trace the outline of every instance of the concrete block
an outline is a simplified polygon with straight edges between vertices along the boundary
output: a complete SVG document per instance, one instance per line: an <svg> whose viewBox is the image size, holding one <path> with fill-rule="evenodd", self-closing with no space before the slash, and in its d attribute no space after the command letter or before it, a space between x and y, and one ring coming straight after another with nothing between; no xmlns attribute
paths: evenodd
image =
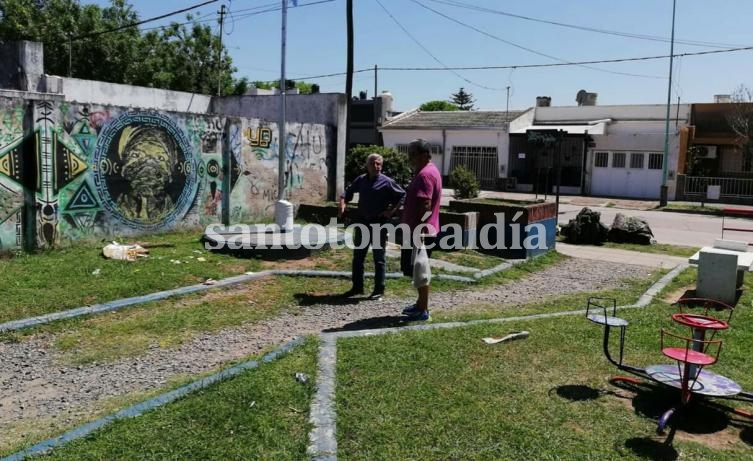
<svg viewBox="0 0 753 461"><path fill-rule="evenodd" d="M715 248L731 250L732 251L747 252L748 246L746 242L740 241L720 239L715 239L713 246Z"/></svg>
<svg viewBox="0 0 753 461"><path fill-rule="evenodd" d="M737 255L733 254L715 252L711 251L701 251L699 257L697 287L696 292L699 297L707 298L721 301L734 306L736 299L736 292L738 279L737 260Z"/></svg>

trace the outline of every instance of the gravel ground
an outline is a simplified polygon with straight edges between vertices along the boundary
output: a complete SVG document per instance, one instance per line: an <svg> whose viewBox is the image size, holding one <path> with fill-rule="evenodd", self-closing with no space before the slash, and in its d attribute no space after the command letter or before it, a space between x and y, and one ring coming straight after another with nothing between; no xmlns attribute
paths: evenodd
<svg viewBox="0 0 753 461"><path fill-rule="evenodd" d="M4 433L19 423L49 417L61 423L67 423L90 410L102 398L157 389L178 375L208 372L222 367L226 362L239 359L271 346L276 346L296 336L334 329L372 327L389 322L393 324L403 307L415 300L388 298L380 301L364 301L347 305L316 304L304 307L302 313L286 314L263 322L224 330L218 334L202 335L176 349L161 349L156 347L140 357L121 360L114 363L73 366L63 365L53 345L54 336L41 334L19 343L0 343L0 433ZM447 311L475 303L518 304L532 302L554 295L619 287L626 278L648 277L652 270L646 267L594 261L585 262L570 259L506 286L432 294L429 302L433 312Z"/></svg>

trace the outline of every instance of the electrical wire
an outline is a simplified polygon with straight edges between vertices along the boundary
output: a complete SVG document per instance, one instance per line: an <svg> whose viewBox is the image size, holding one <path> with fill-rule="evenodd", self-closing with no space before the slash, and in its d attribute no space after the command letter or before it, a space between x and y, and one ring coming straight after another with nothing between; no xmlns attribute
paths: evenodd
<svg viewBox="0 0 753 461"><path fill-rule="evenodd" d="M509 45L537 55L565 63L571 64L571 62L555 56L549 55L504 39L471 25L465 23L430 7L417 0L410 0L414 3L430 11L462 26L468 28L488 37L502 42ZM577 64L576 65L593 70L614 74L636 77L645 78L662 79L665 77L650 75L634 74L630 73L615 71L588 66L588 65Z"/></svg>
<svg viewBox="0 0 753 461"><path fill-rule="evenodd" d="M379 71L435 71L458 70L487 70L510 69L559 67L583 64L614 63L640 61L662 59L666 59L670 57L669 55L658 55L656 56L651 56L602 60L583 61L568 63L555 63L516 65L487 66L441 67L387 67L379 66ZM715 54L753 50L753 46L747 46L727 49L684 53L676 53L672 56L676 58L681 57ZM330 77L335 76L346 75L345 71L340 73L335 73L297 78L295 80L301 80ZM363 72L369 72L373 71L373 67L354 71L354 73Z"/></svg>
<svg viewBox="0 0 753 461"><path fill-rule="evenodd" d="M463 76L454 70L451 69L447 66L433 54L410 33L390 12L381 2L380 0L375 0L377 3L385 12L403 31L410 38L425 52L434 60L459 78L474 86L493 91L505 91L504 89L494 88L479 84Z"/></svg>
<svg viewBox="0 0 753 461"><path fill-rule="evenodd" d="M582 26L530 17L464 3L458 1L442 0L428 0L433 2L477 11L479 12L496 14L525 20L553 25L580 30L604 34L631 38L669 43L671 39L666 37L636 34ZM730 44L674 39L675 43L683 44L693 46L724 48L745 46L737 44Z"/></svg>
<svg viewBox="0 0 753 461"><path fill-rule="evenodd" d="M191 10L219 1L217 0L209 0L202 3L179 10L171 12L155 17L107 30L88 33L70 38L70 40L79 40L85 38L89 38L98 36L109 33L116 32L141 25Z"/></svg>

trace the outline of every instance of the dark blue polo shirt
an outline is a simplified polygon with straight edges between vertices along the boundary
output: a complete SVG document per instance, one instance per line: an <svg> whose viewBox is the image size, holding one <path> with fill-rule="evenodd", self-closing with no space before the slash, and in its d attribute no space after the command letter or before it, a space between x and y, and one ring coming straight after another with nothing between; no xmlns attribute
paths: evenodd
<svg viewBox="0 0 753 461"><path fill-rule="evenodd" d="M385 175L380 173L374 179L370 179L366 173L359 176L347 187L343 196L346 202L351 202L355 193L359 193L358 212L361 218L368 220L374 220L391 205L403 201L406 192L392 179Z"/></svg>

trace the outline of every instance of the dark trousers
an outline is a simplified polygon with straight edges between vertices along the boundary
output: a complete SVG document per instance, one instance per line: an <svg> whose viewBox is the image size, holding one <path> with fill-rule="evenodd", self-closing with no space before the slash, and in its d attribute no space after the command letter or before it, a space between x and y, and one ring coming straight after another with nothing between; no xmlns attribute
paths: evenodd
<svg viewBox="0 0 753 461"><path fill-rule="evenodd" d="M383 228L379 228L378 235L373 235L375 234L371 224L382 224L387 221L381 220L375 220L373 221L363 220L356 221L367 226L368 232L364 234L360 226L355 227L353 242L355 246L353 255L352 266L352 282L355 289L362 290L364 285L364 261L371 246L375 267L375 279L374 292L383 292L385 288L386 263L385 259L387 238L387 230ZM375 248L377 241L379 248Z"/></svg>

